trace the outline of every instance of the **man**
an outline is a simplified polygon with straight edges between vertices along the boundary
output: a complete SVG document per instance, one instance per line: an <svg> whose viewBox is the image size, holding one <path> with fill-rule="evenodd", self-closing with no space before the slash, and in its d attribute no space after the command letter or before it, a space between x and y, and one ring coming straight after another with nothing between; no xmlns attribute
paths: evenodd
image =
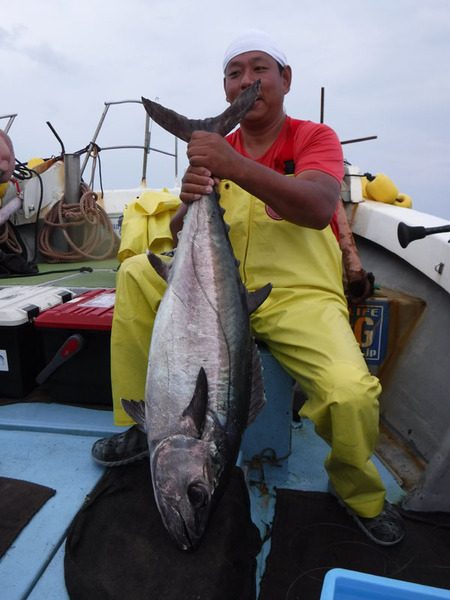
<svg viewBox="0 0 450 600"><path fill-rule="evenodd" d="M7 183L11 177L14 170L15 164L15 158L13 146L11 141L8 135L2 130L0 130L0 183Z"/></svg>
<svg viewBox="0 0 450 600"><path fill-rule="evenodd" d="M385 500L385 488L371 459L378 435L378 399L381 384L369 373L350 326L342 281L342 259L337 241L334 216L339 198L343 171L342 149L335 133L325 125L292 119L285 114L283 104L291 83L291 70L281 49L265 33L252 31L237 39L227 50L224 61L224 85L227 101L231 102L257 79L261 80L260 95L235 132L225 139L213 133L194 132L187 150L190 165L184 177L180 197L185 204L173 219L172 228L175 240L187 204L209 193L218 178L221 203L225 210L225 218L231 226L230 237L244 283L252 291L271 281L273 289L267 300L251 315L251 325L256 338L266 343L273 355L300 384L308 398L301 413L313 421L317 431L332 447L325 464L334 491L366 534L378 544L393 545L404 536L402 520ZM117 424L129 423L119 405L120 397L143 399L149 342L149 328L166 284L156 276L151 276L146 256L126 260L120 271L112 336L112 351L114 396ZM147 454L145 436L134 427L123 434L95 442L92 455L102 465L126 464Z"/></svg>

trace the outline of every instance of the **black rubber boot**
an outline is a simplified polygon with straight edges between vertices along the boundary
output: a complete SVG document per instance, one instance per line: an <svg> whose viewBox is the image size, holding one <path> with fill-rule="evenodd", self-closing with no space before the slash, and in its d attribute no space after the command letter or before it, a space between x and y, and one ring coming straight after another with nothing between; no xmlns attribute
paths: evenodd
<svg viewBox="0 0 450 600"><path fill-rule="evenodd" d="M136 425L126 431L107 438L103 438L96 441L92 448L92 456L95 462L104 466L110 467L126 465L143 459L149 455L146 435Z"/></svg>

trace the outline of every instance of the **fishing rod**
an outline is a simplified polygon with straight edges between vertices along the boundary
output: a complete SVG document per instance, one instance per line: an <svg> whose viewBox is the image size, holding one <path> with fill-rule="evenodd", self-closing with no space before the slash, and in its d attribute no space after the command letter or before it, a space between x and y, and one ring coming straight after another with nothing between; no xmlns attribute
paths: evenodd
<svg viewBox="0 0 450 600"><path fill-rule="evenodd" d="M397 234L399 242L402 248L406 248L409 244L411 242L415 240L421 239L429 235L440 233L450 232L450 224L448 225L434 227L414 226L410 226L402 222L400 222L398 226Z"/></svg>

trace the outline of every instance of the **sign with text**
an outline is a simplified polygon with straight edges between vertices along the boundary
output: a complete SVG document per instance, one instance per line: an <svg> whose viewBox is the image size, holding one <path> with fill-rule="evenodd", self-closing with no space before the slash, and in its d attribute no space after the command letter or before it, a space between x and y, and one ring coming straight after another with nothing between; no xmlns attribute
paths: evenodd
<svg viewBox="0 0 450 600"><path fill-rule="evenodd" d="M369 298L364 303L350 307L350 320L354 333L363 353L367 363L378 365L382 363L385 357L388 343L389 311L389 300L386 298Z"/></svg>

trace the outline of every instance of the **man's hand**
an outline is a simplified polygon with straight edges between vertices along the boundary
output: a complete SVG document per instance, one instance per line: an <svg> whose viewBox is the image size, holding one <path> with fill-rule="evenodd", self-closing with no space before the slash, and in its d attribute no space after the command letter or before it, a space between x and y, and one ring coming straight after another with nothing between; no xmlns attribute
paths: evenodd
<svg viewBox="0 0 450 600"><path fill-rule="evenodd" d="M198 200L204 195L209 195L221 178L230 178L240 156L223 137L218 134L201 131L195 131L192 136L187 148L187 154L190 165L183 177L180 198L183 202L188 203Z"/></svg>
<svg viewBox="0 0 450 600"><path fill-rule="evenodd" d="M180 195L180 199L185 203L190 203L200 199L203 195L207 195L212 192L215 182L209 170L203 167L195 167L189 166L182 180L182 183Z"/></svg>
<svg viewBox="0 0 450 600"><path fill-rule="evenodd" d="M213 177L210 171L204 167L188 167L181 183L180 200L188 204L197 200L200 200L201 197L209 194L213 191L213 187L218 184L220 180L216 177Z"/></svg>
<svg viewBox="0 0 450 600"><path fill-rule="evenodd" d="M180 194L180 198L182 203L171 220L170 226L174 247L176 247L178 242L178 234L182 228L184 217L187 213L188 205L199 200L202 196L211 194L214 186L219 181L213 178L210 171L203 167L195 167L189 166L182 180L182 184Z"/></svg>
<svg viewBox="0 0 450 600"><path fill-rule="evenodd" d="M195 131L192 136L187 148L187 154L189 161L191 167L204 167L216 177L231 179L239 163L241 157L223 137L216 133L211 133L203 131Z"/></svg>

